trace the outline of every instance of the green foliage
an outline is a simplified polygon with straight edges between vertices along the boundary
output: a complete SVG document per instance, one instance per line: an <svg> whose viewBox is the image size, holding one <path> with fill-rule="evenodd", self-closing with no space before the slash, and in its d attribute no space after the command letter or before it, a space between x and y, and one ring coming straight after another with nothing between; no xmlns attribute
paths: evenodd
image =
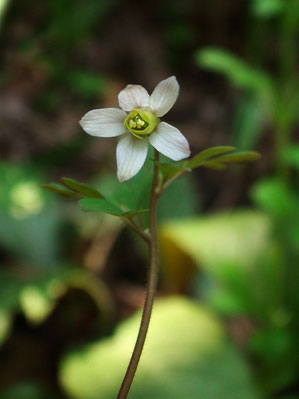
<svg viewBox="0 0 299 399"><path fill-rule="evenodd" d="M298 203L284 184L274 180L258 185L254 192L254 197L267 214L250 211L234 212L209 216L204 218L165 223L161 230L161 253L169 247L180 250L181 256L170 260L171 264L167 264L167 257L163 258L167 269L184 267L191 258L200 269L199 282L195 289L217 312L229 317L245 317L257 324L247 346L246 350L259 361L257 374L265 392L269 395L294 383L296 379L296 342L295 338L297 329L296 316L299 300L295 281L298 281L297 263L298 259Z"/></svg>
<svg viewBox="0 0 299 399"><path fill-rule="evenodd" d="M229 146L218 146L216 147L212 147L205 150L201 152L186 162L189 167L193 168L204 165L204 163L213 157L215 157L223 154L227 152L231 152L236 150L236 148Z"/></svg>
<svg viewBox="0 0 299 399"><path fill-rule="evenodd" d="M121 184L113 177L105 182L107 192L104 196L96 189L84 183L79 183L69 178L62 178L62 182L66 188L56 183L44 184L40 187L66 197L80 199L79 204L84 211L93 212L101 212L121 217L131 218L148 211L150 187L151 185L153 165L150 156L141 171L133 178ZM235 152L235 147L225 146L208 148L192 158L177 163L155 162L159 169L162 175L164 183L173 183L173 180L196 167L202 166L213 169L225 169L228 163L234 164L250 162L256 160L261 156L256 152ZM170 192L168 188L168 196L164 198L164 205L160 205L160 214L165 213L165 211L168 216L172 208L174 217L179 216L187 216L193 213L192 209L196 209L196 205L193 205L195 196L190 180L185 180L185 183L178 183ZM178 208L173 198L180 193L183 186L186 194L184 197L186 199ZM184 207L187 211L181 211Z"/></svg>
<svg viewBox="0 0 299 399"><path fill-rule="evenodd" d="M59 231L61 224L59 210L55 201L38 187L42 177L37 169L25 165L22 167L2 163L0 166L0 184L1 188L0 201L0 244L13 253L24 263L31 263L37 266L48 266L57 261L59 254Z"/></svg>
<svg viewBox="0 0 299 399"><path fill-rule="evenodd" d="M279 14L284 10L286 5L285 4L286 2L282 0L252 0L252 11L256 16L264 18L267 18L275 16Z"/></svg>
<svg viewBox="0 0 299 399"><path fill-rule="evenodd" d="M192 301L177 297L158 301L155 307L148 335L147 343L144 349L141 363L142 367L139 368L130 393L130 398L159 399L180 399L186 396L187 391L189 399L198 398L198 391L203 399L223 398L252 399L259 397L252 386L247 368L239 355L227 341L221 324L204 308ZM96 342L79 349L65 356L60 369L60 379L67 392L74 398L87 399L109 399L115 398L118 389L131 353L140 320L139 311L136 315L119 325L114 335L100 342Z"/></svg>
<svg viewBox="0 0 299 399"><path fill-rule="evenodd" d="M233 163L231 164L245 163L255 161L260 158L260 154L254 151L250 151L234 152L236 150L234 147L224 146L219 147L212 147L205 150L201 152L189 160L180 162L185 167L191 169L201 166L208 168L221 170L226 168L227 164Z"/></svg>
<svg viewBox="0 0 299 399"><path fill-rule="evenodd" d="M256 94L262 95L268 98L272 96L272 90L273 90L271 78L263 71L248 65L243 61L237 57L224 50L213 48L206 48L197 52L195 58L197 64L203 67L225 75L229 79L232 84L241 89L250 91Z"/></svg>
<svg viewBox="0 0 299 399"><path fill-rule="evenodd" d="M163 176L166 180L170 179L175 176L179 174L181 174L187 171L189 171L192 169L188 169L182 166L178 166L177 164L173 164L161 162L155 162L159 168Z"/></svg>
<svg viewBox="0 0 299 399"><path fill-rule="evenodd" d="M50 192L61 195L62 196L67 198L71 198L75 199L82 198L82 195L77 192L70 191L60 184L56 183L51 183L47 184L41 184L40 187L41 188Z"/></svg>
<svg viewBox="0 0 299 399"><path fill-rule="evenodd" d="M83 96L86 100L92 99L99 96L99 94L103 93L106 88L109 80L102 75L95 73L90 72L83 70L74 70L69 68L66 74L64 74L65 78L64 80L64 84L67 84L73 92L80 96Z"/></svg>
<svg viewBox="0 0 299 399"><path fill-rule="evenodd" d="M260 136L262 132L263 127L268 114L262 102L253 95L244 95L239 101L236 105L236 112L232 128L232 141L234 145L241 150L250 149L255 148L258 142Z"/></svg>
<svg viewBox="0 0 299 399"><path fill-rule="evenodd" d="M62 178L62 181L64 184L66 186L71 190L80 194L82 194L82 196L94 198L99 198L103 199L103 196L95 189L84 183L79 183L74 180L70 178Z"/></svg>
<svg viewBox="0 0 299 399"><path fill-rule="evenodd" d="M92 0L87 2L67 0L53 0L50 8L51 16L51 23L48 28L47 35L49 39L53 40L59 45L70 48L72 46L76 45L87 37L113 5L115 1L111 0L102 0L99 2L96 0Z"/></svg>
<svg viewBox="0 0 299 399"><path fill-rule="evenodd" d="M200 198L199 194L196 190L195 186L195 182L191 174L188 174L179 179L175 181L169 186L167 188L163 194L159 199L158 206L158 218L159 222L172 219L180 219L193 216L199 213L200 207Z"/></svg>
<svg viewBox="0 0 299 399"><path fill-rule="evenodd" d="M282 156L283 156L285 162L290 166L296 168L299 172L299 146L293 145L295 146L291 146L283 148Z"/></svg>
<svg viewBox="0 0 299 399"><path fill-rule="evenodd" d="M57 397L53 395L46 391L46 390L35 383L31 382L22 382L12 387L1 393L1 398L4 399L57 399Z"/></svg>
<svg viewBox="0 0 299 399"><path fill-rule="evenodd" d="M297 197L295 193L291 191L286 182L279 179L274 178L272 179L267 179L259 181L254 187L252 193L253 198L260 208L261 208L272 216L276 218L286 218L289 214L294 215L298 208L298 201Z"/></svg>
<svg viewBox="0 0 299 399"><path fill-rule="evenodd" d="M214 283L211 290L207 291L207 300L214 305L219 305L218 311L225 310L225 314L248 314L260 319L269 318L272 311L280 296L280 292L278 288L283 266L279 264L280 255L275 245L272 244L270 239L271 223L269 219L263 215L252 211L241 211L237 213L228 213L197 219L166 223L161 230L162 240L162 248L169 241L173 242L181 251L194 260L198 267L202 268ZM268 269L273 261L273 269ZM266 278L262 278L263 274Z"/></svg>
<svg viewBox="0 0 299 399"><path fill-rule="evenodd" d="M45 321L56 305L57 301L64 295L68 288L73 287L82 289L90 296L98 307L102 317L109 318L108 312L112 311L111 300L106 288L103 284L87 271L68 266L53 267L49 270L43 270L35 273L30 280L19 273L15 272L10 272L0 269L0 319L3 323L0 329L0 345L4 341L8 334L11 322L14 315L18 312L23 312L29 322L33 324L39 324Z"/></svg>
<svg viewBox="0 0 299 399"><path fill-rule="evenodd" d="M80 199L79 203L82 209L89 212L94 211L102 212L116 216L125 217L132 217L144 212L146 212L149 210L134 210L124 211L119 208L112 203L109 203L108 201L104 199L94 198L85 198L81 200Z"/></svg>

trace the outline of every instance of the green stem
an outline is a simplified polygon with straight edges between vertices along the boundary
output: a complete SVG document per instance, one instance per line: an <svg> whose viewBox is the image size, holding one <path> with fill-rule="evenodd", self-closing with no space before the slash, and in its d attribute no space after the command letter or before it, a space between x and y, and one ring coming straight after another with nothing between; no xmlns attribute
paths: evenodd
<svg viewBox="0 0 299 399"><path fill-rule="evenodd" d="M159 194L157 191L158 185L158 168L155 163L150 198L150 233L149 254L150 258L149 263L148 282L146 295L138 337L124 378L118 394L117 399L126 399L135 375L144 345L148 329L152 311L158 279L158 255L157 234L156 211ZM159 161L159 154L155 149L155 160Z"/></svg>

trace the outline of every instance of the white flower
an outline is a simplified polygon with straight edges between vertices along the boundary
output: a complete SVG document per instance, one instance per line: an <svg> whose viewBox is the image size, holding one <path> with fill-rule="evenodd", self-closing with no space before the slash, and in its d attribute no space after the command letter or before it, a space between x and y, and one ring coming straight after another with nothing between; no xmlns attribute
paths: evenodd
<svg viewBox="0 0 299 399"><path fill-rule="evenodd" d="M156 87L150 97L145 88L139 85L129 85L119 93L118 98L119 104L122 109L112 108L98 109L90 111L83 116L80 123L85 132L93 136L102 137L113 137L123 135L117 145L116 153L117 163L117 175L120 182L130 179L137 174L144 164L147 155L148 147L148 142L157 150L164 155L175 161L178 161L188 157L190 153L189 145L187 140L179 130L168 123L160 121L160 117L164 116L173 106L177 99L179 91L179 86L176 78L173 76L160 82Z"/></svg>

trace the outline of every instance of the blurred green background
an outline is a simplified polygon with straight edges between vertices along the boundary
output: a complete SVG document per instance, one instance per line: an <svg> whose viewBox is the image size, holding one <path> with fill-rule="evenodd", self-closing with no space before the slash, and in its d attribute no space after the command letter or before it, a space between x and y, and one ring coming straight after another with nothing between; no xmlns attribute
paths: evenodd
<svg viewBox="0 0 299 399"><path fill-rule="evenodd" d="M151 91L160 80L175 74L182 88L179 98L166 120L179 128L188 139L193 153L214 145L232 145L242 150L258 150L263 156L257 163L220 170L197 169L168 188L159 204L159 227L161 262L160 286L143 358L129 397L133 399L247 399L270 398L293 399L298 397L298 325L299 201L298 88L296 41L298 33L299 4L297 0L249 0L245 1L153 0L0 0L0 399L115 399L136 337L146 281L147 253L145 246L117 218L97 213L83 213L74 201L64 200L40 189L39 184L67 176L92 184L108 194L116 188L115 141L88 137L79 127L78 121L89 109L117 106L117 93L129 83L143 85Z"/></svg>

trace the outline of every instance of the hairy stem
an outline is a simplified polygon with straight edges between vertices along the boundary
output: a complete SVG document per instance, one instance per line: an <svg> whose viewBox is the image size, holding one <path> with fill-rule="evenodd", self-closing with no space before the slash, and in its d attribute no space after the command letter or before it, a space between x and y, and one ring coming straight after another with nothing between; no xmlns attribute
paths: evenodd
<svg viewBox="0 0 299 399"><path fill-rule="evenodd" d="M137 339L127 370L118 394L117 399L126 399L135 375L144 345L148 329L152 311L156 289L158 278L158 255L157 234L156 213L157 201L159 195L157 191L158 183L158 168L155 163L150 198L150 231L149 254L149 263L148 282L146 295L141 322ZM155 160L159 161L159 154L155 149Z"/></svg>
<svg viewBox="0 0 299 399"><path fill-rule="evenodd" d="M150 235L141 228L131 219L127 219L123 218L124 222L134 231L148 244L150 244L151 240L150 239Z"/></svg>

